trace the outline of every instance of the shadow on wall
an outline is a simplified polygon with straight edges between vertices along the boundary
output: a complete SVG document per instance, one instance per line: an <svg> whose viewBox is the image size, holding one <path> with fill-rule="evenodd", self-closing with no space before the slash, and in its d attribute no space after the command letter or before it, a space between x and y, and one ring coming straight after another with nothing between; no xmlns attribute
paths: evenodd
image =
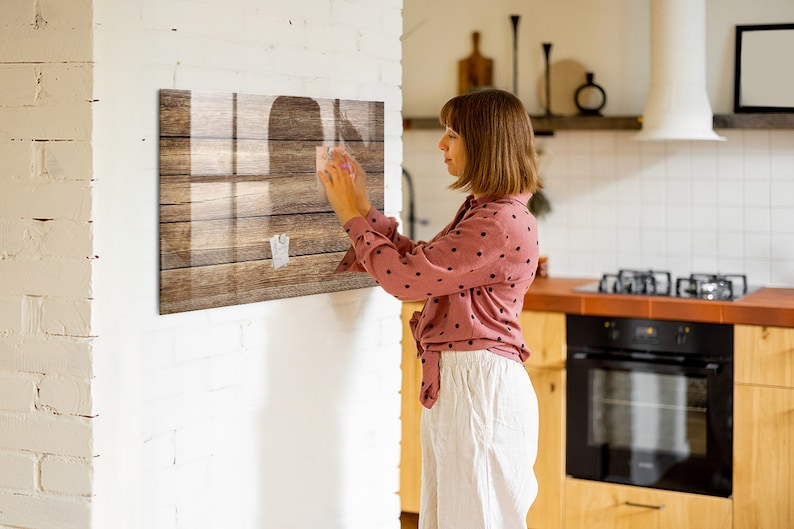
<svg viewBox="0 0 794 529"><path fill-rule="evenodd" d="M358 495L347 487L361 463L350 456L357 454L356 441L361 439L360 431L368 422L363 414L370 404L355 399L355 392L368 375L359 357L375 344L359 343L371 333L361 332L362 315L371 312L368 307L378 298L353 291L326 296L309 296L291 301L291 308L301 310L279 310L268 314L264 325L267 333L265 349L260 353L268 355L267 370L262 375L266 391L263 397L264 407L257 417L257 451L260 458L260 480L262 485L258 500L259 504L260 527L344 529Z"/></svg>
<svg viewBox="0 0 794 529"><path fill-rule="evenodd" d="M378 343L365 343L369 339L378 339L380 329L375 324L372 332L366 320L381 309L371 306L380 298L371 291L358 289L347 292L294 298L275 308L268 304L264 321L260 322L266 334L262 355L266 355L267 363L263 378L262 410L257 415L255 451L260 459L258 482L262 484L256 500L260 521L256 527L349 529L352 514L358 524L372 516L389 515L382 512L370 513L378 505L358 505L361 499L360 491L350 489L372 481L362 473L376 470L362 465L366 458L361 442L372 425L366 414L375 404L366 390L362 398L356 398L372 379L366 361ZM363 163L377 150L368 146L357 129L337 108L335 112L338 126L335 137L325 139L350 147ZM299 134L323 138L320 109L314 99L304 98L300 123L312 130L301 130ZM343 229L333 217L329 216L332 228L345 238ZM342 274L349 277L369 277L362 273ZM380 491L370 488L370 497L377 497ZM281 101L277 98L273 105L276 109ZM395 491L384 490L384 497Z"/></svg>

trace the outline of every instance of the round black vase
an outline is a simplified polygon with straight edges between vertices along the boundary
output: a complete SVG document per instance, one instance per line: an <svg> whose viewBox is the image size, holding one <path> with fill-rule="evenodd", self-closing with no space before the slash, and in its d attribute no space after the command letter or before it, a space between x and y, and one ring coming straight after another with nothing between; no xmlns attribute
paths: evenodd
<svg viewBox="0 0 794 529"><path fill-rule="evenodd" d="M594 77L593 71L586 73L586 83L577 88L575 92L574 99L575 104L579 111L579 116L601 116L601 110L606 105L607 97L604 89L593 81Z"/></svg>

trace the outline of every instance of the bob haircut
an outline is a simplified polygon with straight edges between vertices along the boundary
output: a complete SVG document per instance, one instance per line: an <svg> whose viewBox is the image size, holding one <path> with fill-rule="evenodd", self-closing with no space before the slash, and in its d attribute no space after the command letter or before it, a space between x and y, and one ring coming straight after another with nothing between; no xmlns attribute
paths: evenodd
<svg viewBox="0 0 794 529"><path fill-rule="evenodd" d="M473 92L455 97L444 104L439 115L441 124L455 131L462 141L466 157L465 167L450 189L460 189L478 195L504 196L528 192L533 193L543 187L539 177L538 158L535 148L533 130L529 115L521 101L511 93L501 90L488 89Z"/></svg>

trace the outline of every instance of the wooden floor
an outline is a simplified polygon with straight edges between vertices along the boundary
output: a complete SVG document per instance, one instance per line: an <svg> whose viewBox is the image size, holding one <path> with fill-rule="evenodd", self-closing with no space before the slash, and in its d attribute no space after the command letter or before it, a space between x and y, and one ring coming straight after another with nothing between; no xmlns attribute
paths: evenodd
<svg viewBox="0 0 794 529"><path fill-rule="evenodd" d="M402 529L418 529L418 514L402 512L401 515L401 525Z"/></svg>

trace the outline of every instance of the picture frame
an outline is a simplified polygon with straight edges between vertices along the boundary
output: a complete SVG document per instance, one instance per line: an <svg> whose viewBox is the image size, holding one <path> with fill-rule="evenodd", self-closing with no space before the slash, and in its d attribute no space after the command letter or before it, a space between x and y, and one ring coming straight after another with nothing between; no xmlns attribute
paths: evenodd
<svg viewBox="0 0 794 529"><path fill-rule="evenodd" d="M794 113L794 68L790 67L791 56L794 52L794 23L781 23L783 24L736 25L734 97L734 113Z"/></svg>

